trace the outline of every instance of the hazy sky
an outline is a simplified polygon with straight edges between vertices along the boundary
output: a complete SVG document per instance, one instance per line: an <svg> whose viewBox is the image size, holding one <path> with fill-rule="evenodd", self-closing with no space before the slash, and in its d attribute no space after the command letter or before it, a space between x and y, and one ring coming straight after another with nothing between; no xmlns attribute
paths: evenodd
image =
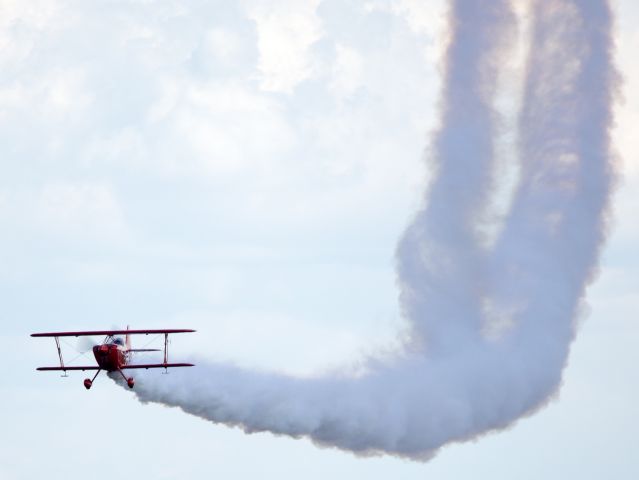
<svg viewBox="0 0 639 480"><path fill-rule="evenodd" d="M65 378L33 369L57 362L53 340L30 339L31 331L117 327L195 327L199 333L174 338L175 360L189 352L242 365L300 373L320 371L393 346L404 325L399 317L393 255L396 242L417 207L429 173L422 162L429 131L436 127L442 52L446 39L445 1L239 1L197 2L0 0L0 319L2 327L0 478L110 476L114 473L170 478L255 478L483 478L639 478L635 444L639 428L638 363L639 243L639 169L635 129L639 122L638 3L618 0L617 62L624 78L623 96L616 108L615 146L623 160L623 177L615 194L613 227L572 353L559 397L546 409L504 431L470 443L448 446L428 464L387 457L365 458L269 434L249 435L154 405L143 406L103 375L87 393L81 371ZM64 345L67 360L77 357L75 340Z"/></svg>

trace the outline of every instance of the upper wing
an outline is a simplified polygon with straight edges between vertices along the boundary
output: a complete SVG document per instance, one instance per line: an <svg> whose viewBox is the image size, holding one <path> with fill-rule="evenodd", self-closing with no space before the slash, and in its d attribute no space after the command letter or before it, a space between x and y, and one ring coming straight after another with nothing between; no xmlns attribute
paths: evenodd
<svg viewBox="0 0 639 480"><path fill-rule="evenodd" d="M150 329L148 330L109 330L87 331L61 332L57 332L35 333L31 334L31 337L59 337L76 336L74 337L83 336L100 336L104 335L107 336L133 334L161 334L184 333L196 332L195 330L189 329Z"/></svg>
<svg viewBox="0 0 639 480"><path fill-rule="evenodd" d="M40 371L65 371L80 370L84 371L85 370L98 370L101 368L97 366L66 366L64 367L38 367L37 370Z"/></svg>
<svg viewBox="0 0 639 480"><path fill-rule="evenodd" d="M139 369L160 368L183 367L191 367L196 365L189 363L168 363L164 364L137 364L132 365L130 364L122 366L121 369Z"/></svg>

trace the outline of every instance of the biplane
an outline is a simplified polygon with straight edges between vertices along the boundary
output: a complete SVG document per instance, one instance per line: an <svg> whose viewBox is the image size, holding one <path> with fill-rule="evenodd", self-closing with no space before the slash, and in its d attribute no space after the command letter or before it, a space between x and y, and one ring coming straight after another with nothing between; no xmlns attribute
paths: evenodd
<svg viewBox="0 0 639 480"><path fill-rule="evenodd" d="M168 334L195 332L195 330L187 329L167 329L131 330L127 328L126 330L109 330L62 332L34 333L30 337L54 337L59 357L60 365L52 367L38 367L37 371L63 371L66 376L66 371L90 371L97 370L92 379L87 378L83 381L86 389L90 389L98 374L103 370L107 372L119 372L126 382L129 388L133 388L135 383L134 378L125 376L123 369L143 369L164 368L166 373L167 368L180 367L190 367L195 365L188 363L168 363ZM72 366L64 364L60 342L60 337L80 337L83 336L105 336L103 342L92 347L93 352L97 365ZM164 335L163 363L144 363L138 364L132 363L132 354L139 352L163 351L159 349L137 349L131 348L130 335L153 335ZM124 340L120 337L124 335Z"/></svg>

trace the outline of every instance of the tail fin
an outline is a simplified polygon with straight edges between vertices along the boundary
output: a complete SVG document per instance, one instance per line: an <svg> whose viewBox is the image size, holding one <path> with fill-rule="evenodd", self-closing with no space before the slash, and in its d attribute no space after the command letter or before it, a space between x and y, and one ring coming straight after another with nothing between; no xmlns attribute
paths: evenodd
<svg viewBox="0 0 639 480"><path fill-rule="evenodd" d="M131 350L131 346L130 335L127 333L125 337L125 344L127 351L129 351ZM127 324L127 331L129 330L129 326Z"/></svg>

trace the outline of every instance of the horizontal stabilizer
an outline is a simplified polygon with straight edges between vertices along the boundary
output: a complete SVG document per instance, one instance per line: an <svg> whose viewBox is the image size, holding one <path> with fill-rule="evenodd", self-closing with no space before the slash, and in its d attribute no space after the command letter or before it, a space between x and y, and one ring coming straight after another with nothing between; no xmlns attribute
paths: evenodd
<svg viewBox="0 0 639 480"><path fill-rule="evenodd" d="M127 369L140 369L161 368L184 367L191 367L196 365L188 363L162 363L160 364L133 364L125 365L121 367L122 370Z"/></svg>
<svg viewBox="0 0 639 480"><path fill-rule="evenodd" d="M59 367L38 367L37 370L40 371L72 371L83 370L81 371L90 370L100 370L100 367L96 366L67 366L63 367L57 366Z"/></svg>

